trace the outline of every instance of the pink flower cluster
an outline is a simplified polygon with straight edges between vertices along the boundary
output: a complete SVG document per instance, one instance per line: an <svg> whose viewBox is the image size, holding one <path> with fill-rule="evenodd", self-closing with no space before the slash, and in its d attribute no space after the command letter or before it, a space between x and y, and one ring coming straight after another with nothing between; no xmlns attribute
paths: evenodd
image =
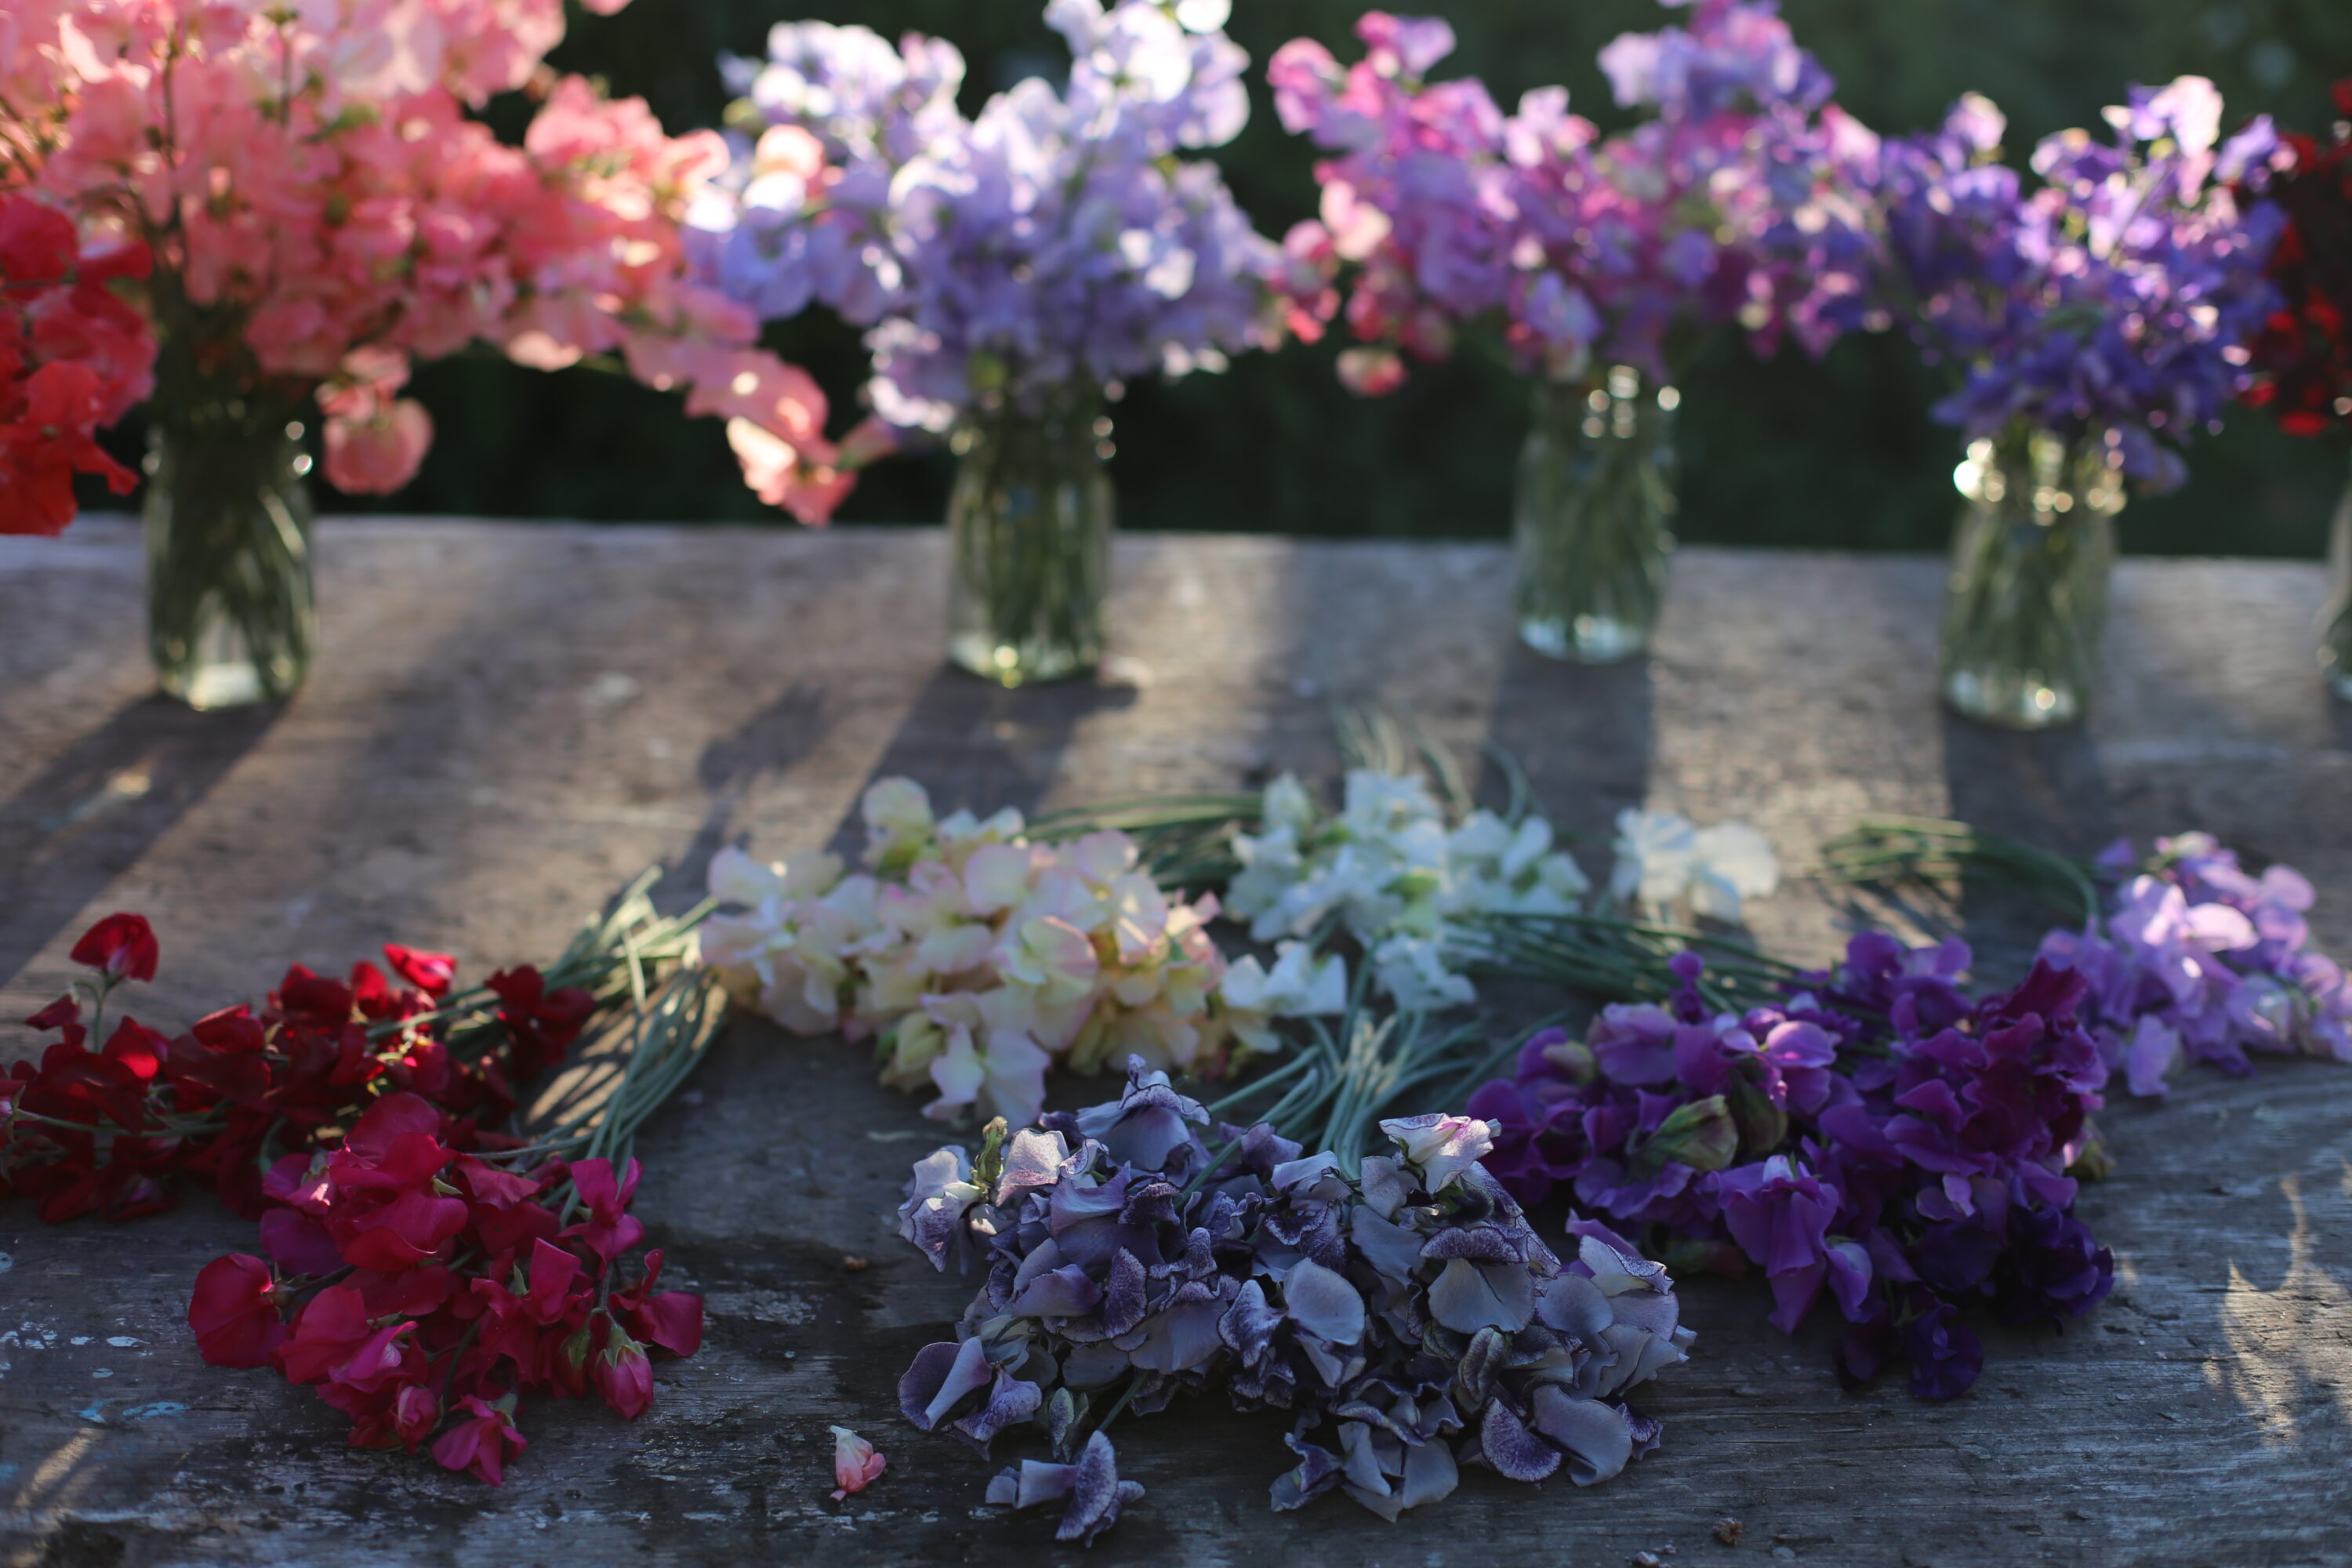
<svg viewBox="0 0 2352 1568"><path fill-rule="evenodd" d="M663 1254L648 1251L641 1276L624 1285L615 1263L643 1239L644 1225L626 1212L639 1176L635 1161L617 1176L609 1160L556 1161L523 1173L447 1145L442 1111L413 1094L381 1097L331 1152L286 1155L269 1170L261 1233L269 1260L233 1254L208 1264L197 1279L188 1318L207 1363L232 1367L272 1366L353 1419L352 1445L415 1449L430 1440L436 1460L498 1485L505 1461L527 1445L511 1420L520 1392L583 1398L592 1387L625 1419L641 1415L653 1398L648 1347L687 1357L698 1350L703 1322L698 1296L656 1291Z"/></svg>
<svg viewBox="0 0 2352 1568"><path fill-rule="evenodd" d="M1600 363L1630 363L1663 381L1698 329L1736 322L1768 353L1788 334L1815 353L1860 320L1874 247L1867 195L1878 139L1827 100L1831 82L1766 0L1696 0L1686 26L1621 37L1601 55L1621 106L1648 111L1633 130L1604 140L1557 87L1530 90L1507 117L1476 79L1424 80L1454 43L1446 23L1369 12L1357 25L1368 54L1344 69L1318 42L1298 38L1276 54L1269 73L1284 125L1335 154L1318 165L1323 213L1288 236L1293 328L1309 336L1341 309L1337 283L1343 263L1358 267L1345 306L1349 328L1369 345L1342 356L1342 378L1368 395L1391 390L1405 374L1400 351L1425 360L1444 357L1460 323L1498 314L1513 353L1528 373L1581 381Z"/></svg>
<svg viewBox="0 0 2352 1568"><path fill-rule="evenodd" d="M77 473L100 476L118 495L131 489L135 478L96 445L95 430L113 423L151 388L154 345L142 319L110 290L113 279L143 276L149 258L142 246L83 248L69 219L28 197L0 195L0 533L58 534L74 516L73 481Z"/></svg>
<svg viewBox="0 0 2352 1568"><path fill-rule="evenodd" d="M35 0L12 15L0 47L0 91L21 121L0 144L17 182L99 233L147 241L158 271L150 297L164 339L181 338L193 372L316 394L327 421L326 475L346 490L389 491L413 476L433 435L420 407L397 396L410 364L486 341L523 364L551 369L611 353L652 386L689 388L688 412L721 415L761 497L813 522L827 517L852 482L824 433L826 402L810 377L754 347L758 324L749 311L686 277L679 223L695 193L728 162L716 133L667 137L641 100L608 100L582 78L557 78L541 60L564 30L560 0L311 0L280 9L226 0ZM541 101L521 146L505 145L467 110L519 88Z"/></svg>
<svg viewBox="0 0 2352 1568"><path fill-rule="evenodd" d="M904 1089L936 1089L925 1114L950 1119L973 1109L1024 1125L1043 1109L1045 1071L1057 1062L1087 1073L1139 1056L1150 1067L1209 1076L1222 1069L1234 1039L1236 1016L1220 995L1227 965L1205 929L1219 910L1213 896L1189 902L1159 888L1126 834L1101 830L1059 845L1031 841L1019 813L1007 809L982 821L965 811L937 818L922 788L905 778L880 781L865 796L868 869L850 876L830 855L791 866L763 865L730 847L713 859L709 889L724 910L702 927L702 955L735 992L797 1034L880 1039L883 1082Z"/></svg>

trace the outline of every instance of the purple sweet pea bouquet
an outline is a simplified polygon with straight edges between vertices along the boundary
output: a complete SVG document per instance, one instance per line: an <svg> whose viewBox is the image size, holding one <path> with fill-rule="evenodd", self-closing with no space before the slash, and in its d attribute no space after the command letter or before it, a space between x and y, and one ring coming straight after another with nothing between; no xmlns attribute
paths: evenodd
<svg viewBox="0 0 2352 1568"><path fill-rule="evenodd" d="M2263 269L2283 220L2269 204L2242 202L2241 191L2258 190L2278 141L2266 117L2223 141L2221 99L2208 79L2186 76L2161 89L2132 88L2127 103L2106 110L2112 142L2074 129L2043 139L2031 159L2041 185L2027 194L2016 172L1998 161L2005 120L1987 99L1965 96L1938 131L1889 142L1881 149L1878 200L1885 216L1885 296L1895 315L1932 355L1955 366L1966 379L1935 413L1974 437L2046 430L2073 447L2105 447L2109 462L2154 489L2176 487L2187 473L2178 447L2200 429L2217 428L2223 407L2252 383L2247 342L2261 328L2274 300Z"/></svg>
<svg viewBox="0 0 2352 1568"><path fill-rule="evenodd" d="M1294 319L1304 333L1339 312L1339 268L1357 264L1345 310L1355 335L1373 345L1345 356L1341 374L1361 392L1387 391L1403 376L1400 350L1427 360L1444 355L1460 323L1496 314L1521 367L1559 380L1586 380L1598 363L1630 363L1660 382L1696 330L1736 321L1768 351L1790 333L1813 353L1864 319L1873 241L1865 193L1875 170L1876 138L1827 101L1831 81L1767 2L1697 0L1687 26L1620 37L1601 56L1621 107L1649 111L1633 131L1604 140L1557 87L1533 90L1506 117L1475 79L1429 83L1425 73L1453 49L1445 23L1368 13L1357 26L1368 55L1345 70L1312 39L1285 45L1269 69L1283 122L1335 154L1318 165L1323 219L1293 231Z"/></svg>
<svg viewBox="0 0 2352 1568"><path fill-rule="evenodd" d="M1700 999L1701 960L1688 953L1675 961L1684 985L1667 1004L1610 1006L1580 1045L1557 1029L1533 1037L1520 1053L1514 1076L1477 1090L1467 1110L1501 1126L1488 1165L1507 1191L1532 1206L1560 1192L1676 1267L1762 1270L1774 1294L1773 1323L1791 1332L1826 1293L1848 1323L1837 1358L1842 1380L1858 1385L1895 1361L1908 1362L1913 1393L1942 1399L1966 1391L1982 1367L1982 1345L1959 1315L1967 1305L1988 1304L2007 1322L2061 1321L2084 1312L2111 1289L2112 1259L2073 1215L2076 1168L2098 1157L2088 1113L2099 1107L2107 1067L2079 1016L2087 982L2044 963L2016 989L1972 1003L1956 984L1969 957L1962 943L1913 950L1879 932L1854 938L1844 963L1774 1005L1716 1014Z"/></svg>
<svg viewBox="0 0 2352 1568"><path fill-rule="evenodd" d="M806 22L776 26L766 62L725 61L738 105L736 167L695 214L697 255L706 274L769 320L822 302L868 331L874 406L890 424L945 431L968 405L1033 402L1068 385L1092 388L1153 373L1218 368L1229 353L1274 342L1279 331L1266 287L1282 258L1236 206L1213 164L1179 154L1227 142L1246 122L1245 54L1221 33L1227 7L1217 0L1052 0L1045 16L1074 55L1064 89L1034 78L992 98L973 120L956 107L964 61L949 43L911 34L895 49L867 28Z"/></svg>
<svg viewBox="0 0 2352 1568"><path fill-rule="evenodd" d="M1480 1162L1492 1152L1492 1129L1475 1119L1432 1114L1381 1121L1387 1153L1308 1152L1269 1122L1213 1128L1210 1111L1137 1061L1118 1100L1072 1112L1048 1112L1008 1139L995 1123L976 1161L950 1147L918 1163L901 1211L901 1234L942 1267L980 1265L988 1278L950 1341L924 1348L899 1384L901 1408L919 1427L952 1429L982 1450L1016 1426L1042 1422L1055 1456L1003 1471L988 1498L1015 1506L1068 1499L1060 1537L1088 1540L1142 1489L1118 1479L1105 1426L1123 1411L1154 1413L1181 1392L1223 1390L1240 1406L1289 1412L1295 1464L1271 1489L1278 1510L1339 1490L1385 1519L1447 1496L1465 1463L1530 1483L1561 1472L1579 1487L1608 1479L1657 1444L1662 1425L1625 1405L1626 1392L1684 1358L1688 1341L1666 1273L1600 1224L1570 1224L1570 1258L1556 1256Z"/></svg>

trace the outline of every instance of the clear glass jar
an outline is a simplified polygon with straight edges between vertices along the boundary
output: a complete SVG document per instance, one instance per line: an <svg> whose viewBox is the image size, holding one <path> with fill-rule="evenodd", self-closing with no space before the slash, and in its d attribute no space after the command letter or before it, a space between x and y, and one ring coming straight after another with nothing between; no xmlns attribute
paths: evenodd
<svg viewBox="0 0 2352 1568"><path fill-rule="evenodd" d="M949 654L960 667L1010 688L1091 673L1103 654L1103 610L1116 496L1105 464L1112 453L1111 427L1099 390L1065 389L1029 406L1004 405L971 414L952 438L960 460L947 513L950 557Z"/></svg>
<svg viewBox="0 0 2352 1568"><path fill-rule="evenodd" d="M2037 730L2073 723L2083 718L2095 682L2116 547L2114 519L2126 502L2122 477L2105 447L2095 442L2068 442L2046 431L2031 430L1972 443L1954 481L1967 501L1956 529L1941 636L1941 690L1948 704L1967 717L2012 729Z"/></svg>
<svg viewBox="0 0 2352 1568"><path fill-rule="evenodd" d="M1531 647L1556 659L1607 663L1633 656L1647 647L1662 607L1676 502L1672 425L1680 393L1670 385L1649 391L1637 369L1619 364L1591 384L1540 380L1536 384L1532 424L1519 460L1514 521L1517 568L1516 605L1520 637Z"/></svg>
<svg viewBox="0 0 2352 1568"><path fill-rule="evenodd" d="M226 708L283 700L302 684L317 635L309 546L312 512L305 479L312 463L300 446L303 428L284 405L235 392L155 404L144 510L149 642L163 689L197 710Z"/></svg>
<svg viewBox="0 0 2352 1568"><path fill-rule="evenodd" d="M2331 690L2340 700L2352 702L2352 483L2348 483L2333 520L2330 546L2330 592L2321 616L2318 658Z"/></svg>

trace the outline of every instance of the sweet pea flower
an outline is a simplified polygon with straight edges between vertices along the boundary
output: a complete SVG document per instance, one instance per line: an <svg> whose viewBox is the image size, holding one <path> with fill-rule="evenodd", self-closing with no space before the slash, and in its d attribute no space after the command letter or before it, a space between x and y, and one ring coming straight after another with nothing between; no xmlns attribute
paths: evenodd
<svg viewBox="0 0 2352 1568"><path fill-rule="evenodd" d="M848 1428L835 1425L829 1428L835 1439L834 1468L836 1488L830 1495L836 1503L866 1489L881 1477L887 1466L887 1458L877 1451L872 1444Z"/></svg>
<svg viewBox="0 0 2352 1568"><path fill-rule="evenodd" d="M1275 1020L1340 1016L1347 1007L1348 982L1345 963L1336 953L1318 957L1307 943L1297 942L1277 943L1276 963L1270 971L1254 955L1247 955L1229 964L1217 992L1222 1014L1239 1043L1253 1052L1271 1053L1281 1049L1281 1040L1271 1026Z"/></svg>
<svg viewBox="0 0 2352 1568"><path fill-rule="evenodd" d="M941 1120L956 1118L970 1107L1020 1125L1033 1121L1044 1105L1044 1075L1052 1059L1046 1051L1006 1016L1016 1009L993 998L957 994L924 998L923 1012L944 1031L944 1049L929 1064L929 1075L940 1095L922 1109L926 1116Z"/></svg>

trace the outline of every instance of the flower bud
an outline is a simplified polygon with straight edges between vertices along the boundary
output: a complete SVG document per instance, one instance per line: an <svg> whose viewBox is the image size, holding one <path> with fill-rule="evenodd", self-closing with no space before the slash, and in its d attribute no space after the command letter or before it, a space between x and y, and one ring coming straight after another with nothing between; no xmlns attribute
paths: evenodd
<svg viewBox="0 0 2352 1568"><path fill-rule="evenodd" d="M1707 1172L1722 1171L1730 1164L1738 1150L1740 1136L1722 1094L1681 1105L1637 1148L1629 1163L1629 1170L1641 1178L1654 1175L1670 1161Z"/></svg>

